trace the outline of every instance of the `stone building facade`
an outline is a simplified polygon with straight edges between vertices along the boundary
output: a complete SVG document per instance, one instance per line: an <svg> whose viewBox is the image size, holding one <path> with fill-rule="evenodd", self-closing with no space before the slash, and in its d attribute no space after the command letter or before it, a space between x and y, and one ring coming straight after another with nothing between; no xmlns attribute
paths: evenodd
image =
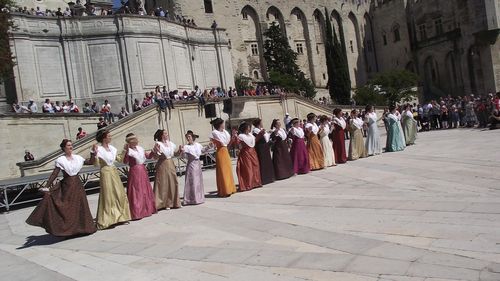
<svg viewBox="0 0 500 281"><path fill-rule="evenodd" d="M162 6L172 14L182 15L195 20L198 26L209 28L215 20L219 28L226 29L219 35L227 45L224 62L233 73L227 72L223 75L227 81L232 81L234 75L244 74L257 82L267 79L266 65L263 56L263 34L272 22L278 23L288 39L291 47L298 53L298 64L318 88L324 88L328 81L324 46L325 30L325 17L330 17L335 30L343 29L352 86L362 85L376 73L394 69L407 69L420 74L425 99L446 95L483 94L500 90L500 42L499 38L500 1L496 0L336 0L247 0L146 0L145 5L146 9ZM47 5L60 6L58 0L45 0ZM140 21L155 21L144 16ZM163 72L169 65L162 65ZM92 18L85 21L90 22L98 19ZM198 39L192 35L192 40Z"/></svg>
<svg viewBox="0 0 500 281"><path fill-rule="evenodd" d="M13 15L14 25L18 27L12 33L11 47L18 64L14 67L17 100L21 102L31 99L40 102L47 98L54 100L74 100L80 107L85 102L96 101L100 103L107 99L114 105L114 110L119 111L120 106L129 105L138 97L141 102L145 93L154 90L156 86L165 86L171 90L193 90L196 84L202 89L221 86L227 87L234 86L234 78L227 38L224 31L220 29L194 28L185 26L162 19L148 16L124 15L64 18Z"/></svg>
<svg viewBox="0 0 500 281"><path fill-rule="evenodd" d="M265 64L262 54L263 39L262 35L273 20L281 26L292 48L299 53L298 60L299 66L312 80L317 87L324 87L327 82L326 65L324 53L324 22L326 16L330 16L335 29L343 28L345 36L352 87L364 84L374 73L395 69L406 69L419 73L426 98L446 95L481 94L500 91L500 54L499 25L500 1L494 0L371 0L306 1L300 0L252 1L216 0L193 1L187 0L174 0L175 10L203 25L210 25L214 19L220 27L226 28L227 35L230 39L233 67L237 73L242 73L258 81L266 78Z"/></svg>

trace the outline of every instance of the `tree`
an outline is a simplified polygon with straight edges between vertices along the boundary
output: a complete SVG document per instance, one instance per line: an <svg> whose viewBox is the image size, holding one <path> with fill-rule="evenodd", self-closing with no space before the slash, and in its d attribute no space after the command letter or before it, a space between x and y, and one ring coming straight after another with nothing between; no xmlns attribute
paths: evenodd
<svg viewBox="0 0 500 281"><path fill-rule="evenodd" d="M307 97L313 98L316 93L313 83L305 75L300 69L296 62L297 58L297 53L291 49L287 39L284 35L279 25L273 22L264 35L266 39L264 43L264 58L266 61L271 83L284 88L290 91L297 92L302 92Z"/></svg>
<svg viewBox="0 0 500 281"><path fill-rule="evenodd" d="M355 100L357 105L387 105L386 96L378 91L375 86L367 84L367 85L360 87L359 87L355 89L355 93L354 100Z"/></svg>
<svg viewBox="0 0 500 281"><path fill-rule="evenodd" d="M15 64L13 55L10 49L9 40L9 29L13 27L13 23L11 20L9 11L10 7L14 7L14 2L11 0L0 0L0 80L8 81L13 78L12 70Z"/></svg>
<svg viewBox="0 0 500 281"><path fill-rule="evenodd" d="M331 99L340 104L349 104L351 95L351 81L350 81L348 65L343 32L341 22L339 26L339 31L341 42L340 42L334 29L333 29L327 9L325 7L326 19L325 23L326 27L326 41L325 46L326 60L329 78L328 81L328 88Z"/></svg>
<svg viewBox="0 0 500 281"><path fill-rule="evenodd" d="M383 92L385 96L388 105L396 104L402 102L408 102L415 98L417 93L415 89L417 85L419 77L414 73L409 71L403 70L392 70L376 75L374 78L370 80L368 84L375 85L379 85L381 88L381 92Z"/></svg>
<svg viewBox="0 0 500 281"><path fill-rule="evenodd" d="M235 87L236 89L239 93L248 90L253 89L253 88L251 84L251 78L248 77L243 75L244 74L240 74L235 76Z"/></svg>

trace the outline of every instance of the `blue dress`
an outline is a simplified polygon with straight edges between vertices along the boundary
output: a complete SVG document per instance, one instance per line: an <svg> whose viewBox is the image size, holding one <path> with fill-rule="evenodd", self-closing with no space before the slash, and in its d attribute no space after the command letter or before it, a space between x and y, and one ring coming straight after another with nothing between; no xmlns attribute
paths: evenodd
<svg viewBox="0 0 500 281"><path fill-rule="evenodd" d="M399 118L392 114L390 114L386 117L387 125L388 123L387 133L386 152L393 152L405 150L406 146L403 132Z"/></svg>

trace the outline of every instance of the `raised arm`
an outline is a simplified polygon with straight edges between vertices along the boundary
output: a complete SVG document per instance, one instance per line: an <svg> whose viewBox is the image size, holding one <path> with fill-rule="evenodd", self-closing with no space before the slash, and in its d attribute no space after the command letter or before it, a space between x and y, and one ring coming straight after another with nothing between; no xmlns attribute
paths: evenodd
<svg viewBox="0 0 500 281"><path fill-rule="evenodd" d="M92 148L90 153L90 157L84 161L84 165L94 165L94 164L96 160L97 148L97 144L94 144Z"/></svg>

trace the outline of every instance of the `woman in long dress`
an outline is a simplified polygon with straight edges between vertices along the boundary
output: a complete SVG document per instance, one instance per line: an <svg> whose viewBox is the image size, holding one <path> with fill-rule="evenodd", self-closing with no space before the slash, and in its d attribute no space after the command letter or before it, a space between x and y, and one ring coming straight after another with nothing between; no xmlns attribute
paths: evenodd
<svg viewBox="0 0 500 281"><path fill-rule="evenodd" d="M195 134L190 130L185 134L187 144L183 146L183 151L182 156L187 159L186 169L185 174L185 180L183 201L183 205L196 205L204 203L205 199L204 185L203 182L202 165L200 161L200 156L204 153L206 149L202 145L195 141L199 136Z"/></svg>
<svg viewBox="0 0 500 281"><path fill-rule="evenodd" d="M346 122L343 116L341 108L336 108L333 112L334 116L332 121L334 129L332 135L333 147L337 164L342 164L347 162L347 159L345 143L345 134L344 130L346 129Z"/></svg>
<svg viewBox="0 0 500 281"><path fill-rule="evenodd" d="M217 148L216 155L216 176L218 195L220 197L228 197L236 192L236 187L234 181L232 169L232 164L227 147L232 144L232 139L230 134L226 131L224 126L224 122L221 118L217 118L210 122L213 125L214 129L211 134L210 138L213 143Z"/></svg>
<svg viewBox="0 0 500 281"><path fill-rule="evenodd" d="M138 220L156 213L155 201L154 196L149 178L149 176L144 164L147 159L153 157L152 153L146 153L144 149L139 144L138 138L132 133L126 135L126 143L125 147L126 153L123 159L124 163L129 165L127 185L127 195L129 202L131 215L133 220Z"/></svg>
<svg viewBox="0 0 500 281"><path fill-rule="evenodd" d="M316 123L317 116L313 113L309 113L307 116L307 122L305 125L305 133L307 137L307 147L309 158L310 166L310 170L318 170L324 168L324 158L323 151L318 135L319 131L319 127Z"/></svg>
<svg viewBox="0 0 500 281"><path fill-rule="evenodd" d="M320 119L319 133L318 134L323 151L324 161L324 167L328 167L336 165L335 161L335 157L333 149L333 145L330 139L329 140L330 128L329 121L327 116L323 115Z"/></svg>
<svg viewBox="0 0 500 281"><path fill-rule="evenodd" d="M240 146L236 169L238 178L239 187L239 191L247 191L252 189L258 187L262 186L260 171L260 167L257 154L255 150L255 137L251 133L251 124L244 122L239 127L238 141Z"/></svg>
<svg viewBox="0 0 500 281"><path fill-rule="evenodd" d="M310 168L309 157L305 143L304 139L305 135L303 130L300 126L300 122L298 118L295 118L290 121L292 125L289 132L289 137L292 141L292 145L290 149L290 154L292 159L294 174L306 174L310 172Z"/></svg>
<svg viewBox="0 0 500 281"><path fill-rule="evenodd" d="M65 237L79 235L87 235L96 232L96 228L89 207L85 191L78 174L84 165L92 165L95 160L96 145L92 148L91 158L87 160L80 156L73 153L72 141L65 139L59 144L65 155L56 158L55 167L44 188L40 190L44 192L44 197L31 214L26 221L29 225L38 226L44 228L46 232L55 236ZM53 183L62 170L64 178L53 187Z"/></svg>
<svg viewBox="0 0 500 281"><path fill-rule="evenodd" d="M394 105L389 106L389 113L386 118L387 124L387 133L386 152L393 152L400 151L404 150L406 146L402 129L400 121L401 120L401 116Z"/></svg>
<svg viewBox="0 0 500 281"><path fill-rule="evenodd" d="M414 118L410 105L406 105L403 113L402 122L402 127L404 134L406 146L415 144L416 137L417 133L417 122Z"/></svg>
<svg viewBox="0 0 500 281"><path fill-rule="evenodd" d="M155 204L157 210L164 209L174 209L181 208L181 205L176 168L172 157L180 154L180 150L176 151L177 147L174 143L169 140L168 131L159 129L154 134L155 145L153 149L153 155L158 160L155 167L155 178L153 191L155 196Z"/></svg>
<svg viewBox="0 0 500 281"><path fill-rule="evenodd" d="M366 153L362 130L363 128L364 122L358 115L358 111L355 109L351 111L350 128L350 135L351 135L349 147L349 155L348 157L350 161L355 160L366 157Z"/></svg>
<svg viewBox="0 0 500 281"><path fill-rule="evenodd" d="M104 229L117 224L131 220L131 217L129 204L125 190L116 166L114 165L115 161L121 162L126 152L124 150L119 156L117 153L117 149L110 144L111 140L111 135L108 130L98 131L95 139L101 144L97 149L97 153L96 155L100 168L100 189L97 213L97 229Z"/></svg>
<svg viewBox="0 0 500 281"><path fill-rule="evenodd" d="M262 119L255 119L253 122L254 128L252 132L256 140L255 148L259 161L261 180L263 185L271 183L275 181L275 174L272 160L270 150L270 134L263 128Z"/></svg>
<svg viewBox="0 0 500 281"><path fill-rule="evenodd" d="M382 153L382 149L380 141L380 135L377 123L378 121L377 115L374 110L373 106L369 105L365 108L366 115L365 116L365 122L368 128L366 141L365 145L367 156L378 155Z"/></svg>
<svg viewBox="0 0 500 281"><path fill-rule="evenodd" d="M271 134L271 139L273 142L272 148L273 154L273 165L276 179L281 180L286 179L294 175L293 165L292 161L288 147L287 139L287 135L286 130L282 128L280 119L274 119L271 126L272 133Z"/></svg>

